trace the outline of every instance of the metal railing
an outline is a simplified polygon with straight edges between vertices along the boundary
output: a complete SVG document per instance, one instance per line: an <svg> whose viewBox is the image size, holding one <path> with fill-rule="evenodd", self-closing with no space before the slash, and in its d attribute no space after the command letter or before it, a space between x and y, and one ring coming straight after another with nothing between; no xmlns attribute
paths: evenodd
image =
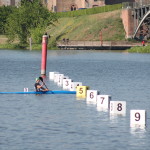
<svg viewBox="0 0 150 150"><path fill-rule="evenodd" d="M73 47L84 46L82 47L87 46L95 47L98 46L141 46L141 43L136 43L125 41L74 41L71 40L67 41L63 42L65 41L59 41L57 42L57 46L69 46L67 47L72 46L72 47L75 46Z"/></svg>
<svg viewBox="0 0 150 150"><path fill-rule="evenodd" d="M133 8L137 8L144 7L150 5L150 0L136 0L136 2L123 2L122 5L123 10L124 9Z"/></svg>

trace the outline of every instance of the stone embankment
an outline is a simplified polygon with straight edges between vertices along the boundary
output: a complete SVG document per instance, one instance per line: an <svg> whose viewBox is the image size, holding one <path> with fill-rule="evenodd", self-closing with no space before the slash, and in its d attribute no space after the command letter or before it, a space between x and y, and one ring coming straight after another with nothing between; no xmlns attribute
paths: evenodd
<svg viewBox="0 0 150 150"><path fill-rule="evenodd" d="M126 41L74 41L64 40L66 41L62 40L64 41L58 41L57 43L57 47L60 49L81 49L86 50L90 49L97 50L123 50L128 49L132 47L138 46L142 46L142 43L134 43Z"/></svg>

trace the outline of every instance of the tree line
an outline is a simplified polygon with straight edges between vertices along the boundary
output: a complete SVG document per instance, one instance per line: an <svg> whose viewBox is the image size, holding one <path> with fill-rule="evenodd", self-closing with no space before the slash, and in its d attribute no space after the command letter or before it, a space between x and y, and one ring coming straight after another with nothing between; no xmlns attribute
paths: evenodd
<svg viewBox="0 0 150 150"><path fill-rule="evenodd" d="M48 26L52 24L53 24L53 22L57 20L57 17L55 13L49 12L47 8L41 3L41 0L22 0L20 3L19 7L9 6L4 6L0 7L0 21L1 19L0 26L0 34L4 34L8 37L8 41L11 42L18 38L20 45L26 45L28 42L28 38L30 38L31 37L33 41L37 43L41 43L42 38L41 40L42 35L46 32Z"/></svg>

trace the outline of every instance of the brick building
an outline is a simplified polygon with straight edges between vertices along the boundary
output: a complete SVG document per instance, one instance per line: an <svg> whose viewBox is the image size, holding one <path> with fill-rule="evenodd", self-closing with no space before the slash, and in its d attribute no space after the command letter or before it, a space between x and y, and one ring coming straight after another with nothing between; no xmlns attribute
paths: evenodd
<svg viewBox="0 0 150 150"><path fill-rule="evenodd" d="M74 10L87 8L91 8L99 6L109 5L125 2L133 2L137 0L44 0L44 1L47 6L49 10L56 12L72 11Z"/></svg>
<svg viewBox="0 0 150 150"><path fill-rule="evenodd" d="M104 1L105 3L105 0L47 0L45 2L47 1L47 5L48 9L56 12L71 11L79 9L88 8L90 8L98 6L103 6L105 5Z"/></svg>
<svg viewBox="0 0 150 150"><path fill-rule="evenodd" d="M80 9L89 8L100 6L115 4L125 2L130 2L139 1L137 0L42 0L44 4L50 11L57 12L71 11ZM18 6L18 5L21 0L0 0L0 6L4 5L8 6L6 5L13 5Z"/></svg>
<svg viewBox="0 0 150 150"><path fill-rule="evenodd" d="M4 6L3 5L7 6L11 5L12 6L17 6L18 4L21 0L0 0L0 6Z"/></svg>
<svg viewBox="0 0 150 150"><path fill-rule="evenodd" d="M105 5L109 5L116 4L124 2L135 2L137 0L105 0Z"/></svg>

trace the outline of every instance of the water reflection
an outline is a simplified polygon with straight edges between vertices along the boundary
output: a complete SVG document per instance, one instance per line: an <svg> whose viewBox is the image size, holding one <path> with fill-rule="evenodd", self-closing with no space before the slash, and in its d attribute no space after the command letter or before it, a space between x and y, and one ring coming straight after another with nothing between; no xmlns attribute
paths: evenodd
<svg viewBox="0 0 150 150"><path fill-rule="evenodd" d="M80 98L76 97L76 100L80 100L85 101L85 98Z"/></svg>
<svg viewBox="0 0 150 150"><path fill-rule="evenodd" d="M86 101L86 104L89 105L96 105L96 102L94 101Z"/></svg>
<svg viewBox="0 0 150 150"><path fill-rule="evenodd" d="M145 136L146 132L146 128L143 126L142 128L142 126L138 128L136 127L131 127L130 129L130 133L134 136L140 138L146 137Z"/></svg>
<svg viewBox="0 0 150 150"><path fill-rule="evenodd" d="M110 112L109 117L112 124L117 123L118 123L120 118L122 118L126 116L126 114L111 114Z"/></svg>
<svg viewBox="0 0 150 150"><path fill-rule="evenodd" d="M97 107L97 111L107 112L110 111L106 108L102 107Z"/></svg>
<svg viewBox="0 0 150 150"><path fill-rule="evenodd" d="M114 114L110 113L110 120L112 120L118 117L125 117L127 115L125 114Z"/></svg>
<svg viewBox="0 0 150 150"><path fill-rule="evenodd" d="M49 51L48 54L47 71L53 71L55 70L65 74L74 80L83 82L83 85L88 85L90 88L99 90L100 88L102 94L107 94L112 95L113 99L124 99L128 102L127 115L110 114L109 110L100 108L92 104L87 104L85 99L79 99L74 96L76 95L43 95L39 96L31 95L1 95L0 118L1 123L0 128L1 133L0 140L0 149L9 149L13 150L20 149L24 150L28 149L33 150L47 150L51 149L60 150L82 150L86 149L95 150L121 150L149 150L150 128L150 118L148 118L147 127L145 128L130 128L129 121L129 110L138 108L147 110L147 114L150 114L150 96L149 92L150 86L150 82L149 78L150 72L149 65L150 67L150 55L136 54L127 54L107 52L91 51ZM1 84L0 91L7 91L13 88L13 91L19 91L25 87L32 89L35 77L40 73L40 62L41 56L40 52L20 52L0 51L0 60L1 80ZM46 78L45 81L48 87L53 90L62 90L62 88L57 86L57 85Z"/></svg>

